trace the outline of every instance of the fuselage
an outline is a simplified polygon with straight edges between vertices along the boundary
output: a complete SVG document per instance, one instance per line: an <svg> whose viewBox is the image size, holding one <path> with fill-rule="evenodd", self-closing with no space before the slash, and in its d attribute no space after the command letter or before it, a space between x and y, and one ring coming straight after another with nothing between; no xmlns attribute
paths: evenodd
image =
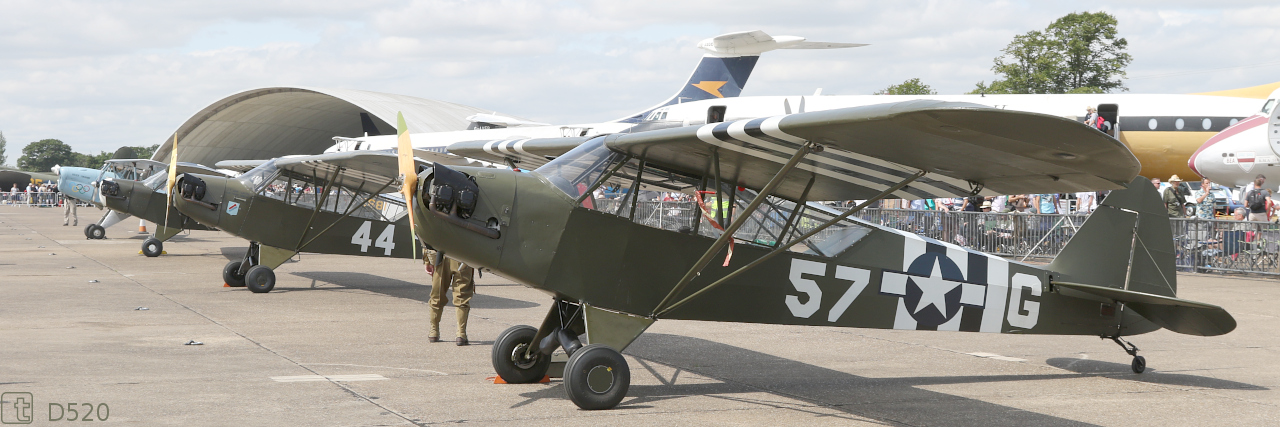
<svg viewBox="0 0 1280 427"><path fill-rule="evenodd" d="M102 201L96 190L97 182L104 178L115 178L115 173L107 172L102 170L78 167L60 166L57 172L59 178L58 191L68 197L88 203L101 205Z"/></svg>
<svg viewBox="0 0 1280 427"><path fill-rule="evenodd" d="M204 225L222 230L239 237L268 246L295 251L345 255L411 258L415 257L414 242L409 234L403 231L409 229L408 216L403 214L386 217L385 212L403 212L403 206L391 206L395 201L379 198L367 200L333 189L327 197L322 192L290 187L283 182L273 182L275 175L265 176L266 181L254 184L254 177L263 170L256 169L236 178L197 174L183 175L199 179L205 188L198 201L176 196L174 204L179 211Z"/></svg>
<svg viewBox="0 0 1280 427"><path fill-rule="evenodd" d="M852 219L820 251L799 249L781 255L666 314L663 318L781 324L1009 333L1103 335L1117 332L1130 335L1153 331L1158 327L1131 312L1099 310L1099 302L1049 292L1051 276L1062 274L984 254L954 245ZM641 316L650 316L673 286L715 240L709 236L650 227L613 213L586 208L541 173L461 167L450 168L476 177L480 197L470 219L449 218L445 212L428 207L434 170L422 173L423 185L414 197L417 232L420 238L448 256L474 266L489 268L507 278L568 300ZM719 259L706 267L677 298L684 297L769 252L769 246L738 241L729 266L721 266ZM497 235L474 231L491 223ZM472 227L458 227L459 220L473 222Z"/></svg>

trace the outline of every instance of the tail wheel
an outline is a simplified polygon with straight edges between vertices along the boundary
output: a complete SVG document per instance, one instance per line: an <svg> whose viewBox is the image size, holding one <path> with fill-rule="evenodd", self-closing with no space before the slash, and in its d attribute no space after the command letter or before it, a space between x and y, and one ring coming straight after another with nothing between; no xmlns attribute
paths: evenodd
<svg viewBox="0 0 1280 427"><path fill-rule="evenodd" d="M260 265L255 265L249 269L245 276L245 283L249 290L254 293L269 293L274 287L276 279L274 273L270 268Z"/></svg>
<svg viewBox="0 0 1280 427"><path fill-rule="evenodd" d="M223 274L224 283L232 287L246 287L245 275L238 274L243 261L231 261L224 267Z"/></svg>
<svg viewBox="0 0 1280 427"><path fill-rule="evenodd" d="M1132 371L1137 374L1141 374L1145 371L1146 365L1145 358L1142 356L1135 356L1132 361L1131 366Z"/></svg>
<svg viewBox="0 0 1280 427"><path fill-rule="evenodd" d="M163 253L163 244L160 240L153 238L149 238L142 244L142 253L148 257L156 257Z"/></svg>
<svg viewBox="0 0 1280 427"><path fill-rule="evenodd" d="M599 344L590 344L573 353L566 365L563 379L568 396L579 408L587 410L609 409L618 405L625 396L628 389L630 380L629 367L622 355L607 345Z"/></svg>
<svg viewBox="0 0 1280 427"><path fill-rule="evenodd" d="M546 374L552 359L535 348L531 350L532 356L526 357L529 349L534 345L533 340L537 334L537 329L531 326L519 325L506 329L495 341L492 348L491 359L495 372L507 383L532 383L540 381Z"/></svg>

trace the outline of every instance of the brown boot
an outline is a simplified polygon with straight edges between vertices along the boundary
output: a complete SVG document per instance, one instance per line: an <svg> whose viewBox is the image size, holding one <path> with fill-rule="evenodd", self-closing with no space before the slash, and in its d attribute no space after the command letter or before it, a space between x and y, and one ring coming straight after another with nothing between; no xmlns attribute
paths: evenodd
<svg viewBox="0 0 1280 427"><path fill-rule="evenodd" d="M455 342L457 346L465 346L469 345L469 340L465 337L460 337L456 338Z"/></svg>

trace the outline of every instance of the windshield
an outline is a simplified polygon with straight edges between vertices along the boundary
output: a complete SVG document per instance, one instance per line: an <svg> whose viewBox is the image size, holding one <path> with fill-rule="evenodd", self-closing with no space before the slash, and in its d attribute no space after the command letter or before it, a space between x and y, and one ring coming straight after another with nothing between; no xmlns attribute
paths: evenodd
<svg viewBox="0 0 1280 427"><path fill-rule="evenodd" d="M276 160L273 159L256 167L237 178L241 183L254 192L260 191L262 187L268 184L275 178L279 171L276 165Z"/></svg>
<svg viewBox="0 0 1280 427"><path fill-rule="evenodd" d="M589 188L620 155L603 146L605 137L598 137L584 143L533 171L543 176L554 185L570 196L576 198Z"/></svg>
<svg viewBox="0 0 1280 427"><path fill-rule="evenodd" d="M168 179L167 173L156 173L141 182L147 187L162 194L167 193L167 188L166 184Z"/></svg>
<svg viewBox="0 0 1280 427"><path fill-rule="evenodd" d="M1264 105L1264 106L1260 112L1263 115L1268 115L1271 113L1277 102L1277 99L1269 99Z"/></svg>

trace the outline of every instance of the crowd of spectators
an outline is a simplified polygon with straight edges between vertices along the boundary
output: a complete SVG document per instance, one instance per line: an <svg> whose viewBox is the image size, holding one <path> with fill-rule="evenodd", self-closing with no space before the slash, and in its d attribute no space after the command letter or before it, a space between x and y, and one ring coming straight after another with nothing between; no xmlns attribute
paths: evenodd
<svg viewBox="0 0 1280 427"><path fill-rule="evenodd" d="M15 183L8 191L0 192L0 203L14 205L47 206L53 206L59 203L58 191L56 185L45 183L40 184L28 183L26 187L20 187Z"/></svg>

